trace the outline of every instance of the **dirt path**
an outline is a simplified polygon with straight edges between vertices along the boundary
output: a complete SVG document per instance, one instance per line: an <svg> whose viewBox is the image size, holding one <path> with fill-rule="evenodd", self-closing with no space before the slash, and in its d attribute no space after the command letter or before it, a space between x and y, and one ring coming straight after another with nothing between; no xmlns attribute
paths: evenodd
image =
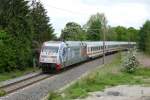
<svg viewBox="0 0 150 100"><path fill-rule="evenodd" d="M77 99L80 100L150 100L150 87L144 87L137 85L132 86L126 85L120 85L118 86L117 86L105 89L103 92L97 91L99 92L93 92L89 93L89 96L87 98L83 99Z"/></svg>
<svg viewBox="0 0 150 100"><path fill-rule="evenodd" d="M140 63L141 64L145 67L146 67L150 68L150 56L148 56L142 53L139 53L137 56L138 59Z"/></svg>

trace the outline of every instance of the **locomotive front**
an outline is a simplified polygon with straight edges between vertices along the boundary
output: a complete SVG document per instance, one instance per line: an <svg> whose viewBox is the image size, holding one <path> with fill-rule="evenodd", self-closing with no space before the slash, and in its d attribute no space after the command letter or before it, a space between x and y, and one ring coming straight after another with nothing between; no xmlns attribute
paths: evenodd
<svg viewBox="0 0 150 100"><path fill-rule="evenodd" d="M40 65L42 69L43 73L44 72L59 71L61 69L61 65L59 59L59 44L53 43L44 43L41 49L40 58L39 59Z"/></svg>

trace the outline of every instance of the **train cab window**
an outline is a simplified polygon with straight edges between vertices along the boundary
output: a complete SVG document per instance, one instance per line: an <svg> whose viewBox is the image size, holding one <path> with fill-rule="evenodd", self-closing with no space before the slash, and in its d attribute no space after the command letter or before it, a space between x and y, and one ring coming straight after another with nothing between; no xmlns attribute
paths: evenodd
<svg viewBox="0 0 150 100"><path fill-rule="evenodd" d="M45 52L56 53L58 52L58 47L51 46L47 47L49 46L45 46L42 48L42 52Z"/></svg>

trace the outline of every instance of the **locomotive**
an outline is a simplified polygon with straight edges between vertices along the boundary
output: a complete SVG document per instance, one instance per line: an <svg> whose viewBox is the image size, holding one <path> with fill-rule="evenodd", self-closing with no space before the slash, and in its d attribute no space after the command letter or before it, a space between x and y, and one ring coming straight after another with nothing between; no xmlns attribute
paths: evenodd
<svg viewBox="0 0 150 100"><path fill-rule="evenodd" d="M39 60L39 62L43 72L59 71L63 68L68 67L68 66L76 64L87 60L90 59L103 55L103 49L105 49L105 53L109 53L121 50L126 50L129 46L132 47L133 47L137 44L134 42L125 42L109 41L105 41L105 46L103 46L103 42L101 41L94 42L90 41L64 41L66 42L58 41L46 41L48 42L44 42L41 49Z"/></svg>

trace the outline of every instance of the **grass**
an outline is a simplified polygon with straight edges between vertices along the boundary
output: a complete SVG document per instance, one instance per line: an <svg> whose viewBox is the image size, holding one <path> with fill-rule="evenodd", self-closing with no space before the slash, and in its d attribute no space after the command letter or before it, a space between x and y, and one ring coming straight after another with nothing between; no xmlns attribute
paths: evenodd
<svg viewBox="0 0 150 100"><path fill-rule="evenodd" d="M34 72L40 69L36 68L35 70L33 67L28 68L30 67L26 68L25 70L21 71L22 70L17 70L10 72L8 72L0 73L0 82L3 81L14 78L22 76L29 73Z"/></svg>
<svg viewBox="0 0 150 100"><path fill-rule="evenodd" d="M136 84L148 85L149 87L150 83L150 77L149 79L150 73L150 69L148 69L140 67L137 69L135 73L128 73L121 71L121 66L119 57L116 58L111 64L107 64L101 68L98 69L91 73L87 76L81 79L74 84L72 85L61 93L53 93L56 94L52 96L50 92L50 94L48 99L51 100L67 100L79 98L83 98L87 96L89 92L104 90L107 87L111 87L113 86L126 84L127 85L138 85Z"/></svg>

